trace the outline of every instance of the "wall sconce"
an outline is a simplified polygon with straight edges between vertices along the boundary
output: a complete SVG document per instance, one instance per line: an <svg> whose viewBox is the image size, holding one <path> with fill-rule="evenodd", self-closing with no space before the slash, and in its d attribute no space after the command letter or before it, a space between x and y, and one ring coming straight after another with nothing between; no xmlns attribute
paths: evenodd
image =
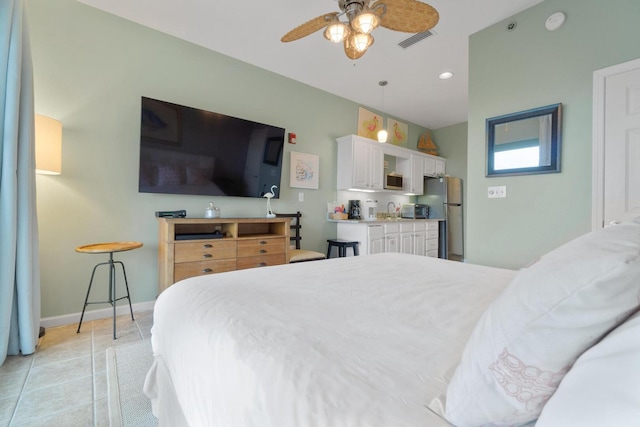
<svg viewBox="0 0 640 427"><path fill-rule="evenodd" d="M35 117L35 142L36 164L36 173L40 174L57 175L61 174L62 132L62 124L58 121L48 117L36 114Z"/></svg>

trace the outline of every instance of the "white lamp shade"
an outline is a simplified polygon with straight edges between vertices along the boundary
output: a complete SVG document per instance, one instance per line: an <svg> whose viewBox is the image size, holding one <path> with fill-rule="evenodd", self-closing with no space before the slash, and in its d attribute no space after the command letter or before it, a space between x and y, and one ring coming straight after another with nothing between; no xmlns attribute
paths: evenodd
<svg viewBox="0 0 640 427"><path fill-rule="evenodd" d="M362 33L367 34L371 33L379 24L379 20L377 16L370 11L360 13L353 21L352 24L356 30Z"/></svg>
<svg viewBox="0 0 640 427"><path fill-rule="evenodd" d="M350 31L348 26L343 23L339 22L334 22L336 23L331 24L325 29L324 34L325 38L332 42L337 43L342 43L348 35Z"/></svg>
<svg viewBox="0 0 640 427"><path fill-rule="evenodd" d="M62 124L58 121L48 117L36 114L35 117L35 141L36 163L36 173L58 175L61 173L62 129Z"/></svg>
<svg viewBox="0 0 640 427"><path fill-rule="evenodd" d="M369 48L373 42L373 38L371 35L362 33L355 33L352 38L352 43L357 52L363 52Z"/></svg>

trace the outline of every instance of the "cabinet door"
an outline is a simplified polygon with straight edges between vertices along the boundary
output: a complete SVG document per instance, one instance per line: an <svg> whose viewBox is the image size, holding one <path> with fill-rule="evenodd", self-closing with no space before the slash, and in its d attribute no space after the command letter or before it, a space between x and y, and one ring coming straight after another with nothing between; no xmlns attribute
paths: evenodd
<svg viewBox="0 0 640 427"><path fill-rule="evenodd" d="M417 195L422 195L424 192L424 162L423 156L411 155L411 168L410 185L409 192L413 193Z"/></svg>
<svg viewBox="0 0 640 427"><path fill-rule="evenodd" d="M369 182L369 188L373 190L382 190L384 182L384 153L381 147L373 146L369 146L370 152L369 161L368 163L370 167Z"/></svg>
<svg viewBox="0 0 640 427"><path fill-rule="evenodd" d="M433 177L436 176L436 159L432 157L425 157L424 160L424 175Z"/></svg>
<svg viewBox="0 0 640 427"><path fill-rule="evenodd" d="M385 249L384 244L385 240L383 236L371 236L370 238L369 236L368 247L368 253L370 254L383 253Z"/></svg>
<svg viewBox="0 0 640 427"><path fill-rule="evenodd" d="M398 253L400 249L400 234L385 234L385 252L394 253Z"/></svg>
<svg viewBox="0 0 640 427"><path fill-rule="evenodd" d="M413 232L409 233L402 233L400 236L400 252L404 254L412 254L413 252Z"/></svg>
<svg viewBox="0 0 640 427"><path fill-rule="evenodd" d="M384 154L382 148L376 146L364 141L353 140L353 188L367 189L372 190L383 190L384 166Z"/></svg>
<svg viewBox="0 0 640 427"><path fill-rule="evenodd" d="M416 231L413 236L413 252L415 255L426 256L426 231Z"/></svg>
<svg viewBox="0 0 640 427"><path fill-rule="evenodd" d="M444 175L445 173L445 168L446 170L445 164L446 164L445 160L441 159L435 159L435 171L437 176Z"/></svg>
<svg viewBox="0 0 640 427"><path fill-rule="evenodd" d="M353 178L353 187L358 188L367 189L369 184L369 147L365 142L354 140L353 143L353 170L352 174Z"/></svg>

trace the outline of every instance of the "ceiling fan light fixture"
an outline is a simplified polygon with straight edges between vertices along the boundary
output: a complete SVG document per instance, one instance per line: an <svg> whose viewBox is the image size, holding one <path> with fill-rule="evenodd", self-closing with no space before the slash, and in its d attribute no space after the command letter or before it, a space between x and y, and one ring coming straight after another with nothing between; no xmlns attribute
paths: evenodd
<svg viewBox="0 0 640 427"><path fill-rule="evenodd" d="M378 17L371 10L367 9L358 14L354 19L351 24L356 31L366 34L370 34L374 29L378 27L380 21Z"/></svg>
<svg viewBox="0 0 640 427"><path fill-rule="evenodd" d="M351 38L351 42L355 49L359 52L363 52L367 50L371 46L373 42L373 38L370 34L360 33L355 33Z"/></svg>
<svg viewBox="0 0 640 427"><path fill-rule="evenodd" d="M334 43L342 43L347 36L349 35L350 31L349 27L345 24L339 21L331 24L327 26L324 32L324 37L328 40Z"/></svg>

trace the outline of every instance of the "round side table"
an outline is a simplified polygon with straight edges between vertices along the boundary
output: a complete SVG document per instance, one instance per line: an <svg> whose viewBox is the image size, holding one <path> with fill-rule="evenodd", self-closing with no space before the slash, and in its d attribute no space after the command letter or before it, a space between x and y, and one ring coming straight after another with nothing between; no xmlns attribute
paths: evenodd
<svg viewBox="0 0 640 427"><path fill-rule="evenodd" d="M120 252L132 250L142 247L143 243L130 241L128 242L111 242L91 244L77 247L75 252L91 254L109 254L109 260L95 265L93 269L82 312L77 331L79 334L86 307L90 304L102 304L107 303L112 305L113 309L113 339L116 339L116 302L123 299L128 300L132 321L134 320L125 268L124 264L120 261L114 261L113 256L114 252ZM89 301L89 297L95 273L97 268L103 265L109 265L109 292L107 301ZM115 265L118 264L122 267L126 291L126 295L119 298L116 297L116 276Z"/></svg>

